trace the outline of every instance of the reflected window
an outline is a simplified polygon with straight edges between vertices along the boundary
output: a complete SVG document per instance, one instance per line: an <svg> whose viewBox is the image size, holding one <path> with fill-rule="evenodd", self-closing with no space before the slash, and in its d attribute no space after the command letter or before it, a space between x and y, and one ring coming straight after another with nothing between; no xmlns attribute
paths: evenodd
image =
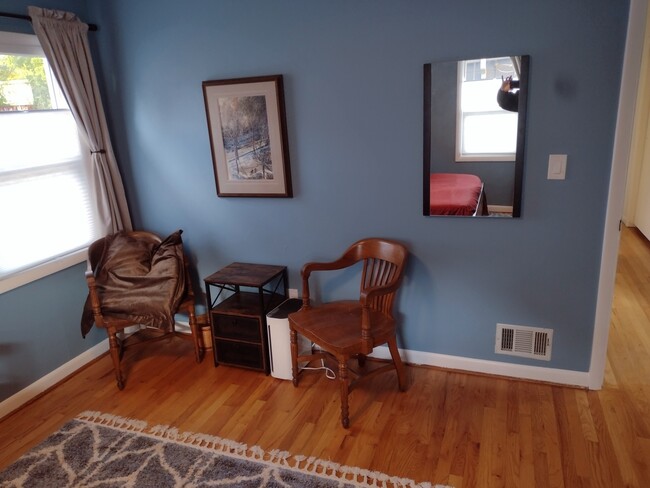
<svg viewBox="0 0 650 488"><path fill-rule="evenodd" d="M502 87L503 81L510 78L514 80L509 94L516 96L516 87L519 76L519 69L517 58L502 57L458 61L458 85L456 145L456 161L514 161L517 143L517 132L518 116L516 112L504 110L497 102L497 96Z"/></svg>

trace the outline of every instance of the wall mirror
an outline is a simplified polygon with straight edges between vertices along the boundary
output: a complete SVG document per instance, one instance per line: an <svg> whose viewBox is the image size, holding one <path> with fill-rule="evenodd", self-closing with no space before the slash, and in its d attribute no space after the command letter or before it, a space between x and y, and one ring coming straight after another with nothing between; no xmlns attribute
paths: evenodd
<svg viewBox="0 0 650 488"><path fill-rule="evenodd" d="M423 214L427 216L520 217L525 143L527 98L529 74L529 55L516 55L429 63L424 65L424 105Z"/></svg>

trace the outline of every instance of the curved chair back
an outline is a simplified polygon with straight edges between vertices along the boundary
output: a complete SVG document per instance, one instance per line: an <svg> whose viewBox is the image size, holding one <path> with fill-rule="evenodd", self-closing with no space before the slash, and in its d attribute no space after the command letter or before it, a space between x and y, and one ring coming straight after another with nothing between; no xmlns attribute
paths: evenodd
<svg viewBox="0 0 650 488"><path fill-rule="evenodd" d="M391 316L395 296L397 289L401 283L408 254L407 248L400 243L386 239L368 238L352 244L344 254L344 257L355 262L363 261L363 269L360 290L362 295L366 293L373 288L380 287L390 287L394 288L391 293L374 297L368 303L369 307Z"/></svg>

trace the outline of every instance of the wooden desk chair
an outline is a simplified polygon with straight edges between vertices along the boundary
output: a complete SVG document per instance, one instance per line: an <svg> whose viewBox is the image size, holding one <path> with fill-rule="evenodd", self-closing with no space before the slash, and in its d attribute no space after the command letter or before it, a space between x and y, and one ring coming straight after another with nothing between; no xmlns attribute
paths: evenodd
<svg viewBox="0 0 650 488"><path fill-rule="evenodd" d="M348 395L358 381L392 369L397 371L399 387L402 392L406 389L406 373L396 344L396 322L392 312L396 292L401 283L408 250L402 244L388 240L371 238L358 241L348 248L338 260L327 263L306 263L302 269L303 293L303 306L299 311L289 315L293 380L293 385L297 386L299 377L298 364L331 356L337 359L341 399L341 420L343 427L349 428ZM314 306L310 303L309 279L312 272L347 268L361 261L363 265L359 300L352 301L337 301ZM364 367L366 356L372 352L374 347L388 343L392 361L378 368L366 371ZM302 335L320 347L321 351L314 354L298 355L297 334ZM358 358L359 371L349 367L350 358Z"/></svg>
<svg viewBox="0 0 650 488"><path fill-rule="evenodd" d="M188 260L182 251L182 244L178 230L177 242L171 244L152 266L163 266L162 277L158 276L159 283L147 291L148 295L138 296L140 280L147 280L146 270L152 255L159 253L163 242L160 237L152 233L143 231L120 232L120 239L129 239L131 252L122 258L112 260L129 277L125 282L125 288L116 292L112 284L113 301L109 308L104 306L107 297L102 295L102 287L96 280L105 262L108 244L117 234L96 240L88 249L88 268L85 275L89 291L88 299L82 320L82 333L84 337L94 322L95 326L106 329L118 388L123 390L125 378L119 366L125 347L164 339L176 334L186 338L188 334L178 334L175 329L175 324L172 316L170 322L163 327L149 327L143 328L125 338L123 332L128 327L145 324L150 320L160 322L162 311L151 310L152 293L167 286L167 276L171 275L171 280L178 279L178 285L183 287L171 292L181 298L173 300L179 304L170 313L183 313L188 314L196 361L201 363L204 353L202 334L195 315L195 299L190 280ZM130 309L120 310L115 298L117 292L126 305L131 305ZM141 310L132 310L138 303L142 304ZM129 271L130 265L135 270L132 277ZM103 269L103 273L111 273L115 270ZM180 246L180 248L169 251L172 246ZM165 242L176 235L172 234Z"/></svg>

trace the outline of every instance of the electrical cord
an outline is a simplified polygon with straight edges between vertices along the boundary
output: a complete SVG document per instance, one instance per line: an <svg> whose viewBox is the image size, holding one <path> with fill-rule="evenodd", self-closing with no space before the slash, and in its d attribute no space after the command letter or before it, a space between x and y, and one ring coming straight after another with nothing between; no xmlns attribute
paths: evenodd
<svg viewBox="0 0 650 488"><path fill-rule="evenodd" d="M325 360L321 359L321 366L319 367L310 367L306 366L302 369L309 370L324 370L326 378L332 380L336 379L336 375L334 371L330 368L324 365L324 361Z"/></svg>
<svg viewBox="0 0 650 488"><path fill-rule="evenodd" d="M324 370L326 378L332 380L336 379L336 373L330 368L324 365L324 359L321 358L321 367L314 367L304 366L303 369L309 370L313 370L317 371L320 370ZM320 350L320 348L317 344L313 343L311 345L311 350Z"/></svg>

